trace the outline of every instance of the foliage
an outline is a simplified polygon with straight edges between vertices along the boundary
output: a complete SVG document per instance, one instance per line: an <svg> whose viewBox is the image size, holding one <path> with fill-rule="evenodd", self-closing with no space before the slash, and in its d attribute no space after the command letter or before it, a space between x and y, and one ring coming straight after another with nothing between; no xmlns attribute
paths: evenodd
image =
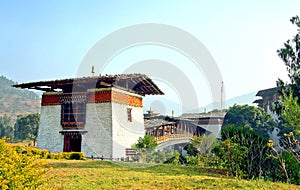
<svg viewBox="0 0 300 190"><path fill-rule="evenodd" d="M0 116L0 138L4 137L4 136L10 139L13 139L14 135L13 122L11 118L6 115L2 116Z"/></svg>
<svg viewBox="0 0 300 190"><path fill-rule="evenodd" d="M269 140L268 144L267 142L267 146L271 148L272 150L270 154L270 157L273 158L278 161L278 165L280 169L280 171L284 173L284 176L285 182L290 182L288 174L286 167L285 159L284 159L282 155L283 155L283 152L282 151L278 151L274 148L274 144L272 140Z"/></svg>
<svg viewBox="0 0 300 190"><path fill-rule="evenodd" d="M300 165L300 143L298 139L296 139L294 134L292 133L294 132L290 132L288 133L284 133L284 135L280 140L282 147L283 150L287 151L293 155L294 157L298 162Z"/></svg>
<svg viewBox="0 0 300 190"><path fill-rule="evenodd" d="M300 185L300 165L298 161L293 156L293 155L283 151L282 156L285 161L285 163L289 178L290 182L290 183L298 185Z"/></svg>
<svg viewBox="0 0 300 190"><path fill-rule="evenodd" d="M234 147L240 148L247 147L247 154L245 158L242 162L236 164L241 164L237 169L241 169L245 176L249 179L256 178L260 178L264 175L265 171L264 165L266 161L268 153L268 149L267 144L268 140L254 132L249 126L243 127L236 127L233 125L227 126L222 129L221 134L221 138L223 142L229 140L226 144L222 144L222 147L228 149ZM219 154L220 148L213 151L222 158L222 152ZM224 152L225 155L230 153Z"/></svg>
<svg viewBox="0 0 300 190"><path fill-rule="evenodd" d="M152 154L155 152L154 150L157 145L157 143L155 139L151 136L146 134L143 138L141 137L139 138L137 143L133 145L133 149L134 147L137 151L137 155L140 162L148 162L154 158L151 157L156 157L156 156ZM159 154L159 153L160 152L156 153ZM155 158L154 159L155 161Z"/></svg>
<svg viewBox="0 0 300 190"><path fill-rule="evenodd" d="M134 147L136 149L139 162L162 164L163 163L176 163L177 155L179 154L178 151L172 150L165 151L155 150L156 146L157 148L157 143L154 137L153 137L149 135L145 135L144 138L139 138L137 143L133 145L133 149ZM175 162L174 160L175 158Z"/></svg>
<svg viewBox="0 0 300 190"><path fill-rule="evenodd" d="M298 133L300 133L300 106L297 101L298 97L295 97L294 99L293 93L291 90L290 91L289 95L287 95L284 91L281 99L283 103L283 108L281 112L281 116L285 123L286 123L287 127L291 127Z"/></svg>
<svg viewBox="0 0 300 190"><path fill-rule="evenodd" d="M83 152L61 152L56 154L54 153L49 153L47 157L49 159L66 160L86 160L85 156Z"/></svg>
<svg viewBox="0 0 300 190"><path fill-rule="evenodd" d="M149 135L145 135L144 138L141 138L141 136L138 140L138 141L135 145L136 148L141 149L151 149L156 147L157 145L157 143L155 139L153 139L155 138Z"/></svg>
<svg viewBox="0 0 300 190"><path fill-rule="evenodd" d="M46 159L48 156L49 152L46 150L38 149L34 147L29 147L18 145L12 145L14 144L10 145L13 146L18 153L30 156L34 156L39 159Z"/></svg>
<svg viewBox="0 0 300 190"><path fill-rule="evenodd" d="M137 153L139 157L139 161L141 162L150 163L160 164L167 163L175 163L177 162L173 160L176 159L177 159L177 154L179 154L178 151L174 150L163 151L157 150L157 151L153 149L148 149L143 151L139 150L138 149ZM177 163L179 163L178 161Z"/></svg>
<svg viewBox="0 0 300 190"><path fill-rule="evenodd" d="M17 145L11 144L11 145L18 153L30 156L33 156L39 159L47 159L66 160L86 160L85 156L83 152L66 152L54 153L47 151L49 150L38 149L34 147L28 147L21 145Z"/></svg>
<svg viewBox="0 0 300 190"><path fill-rule="evenodd" d="M232 173L240 177L246 177L249 179L262 178L268 180L287 182L291 182L297 184L300 170L299 169L300 166L295 157L291 158L292 154L289 154L282 151L278 151L274 148L274 144L272 140L268 140L257 134L249 127L242 127L228 126L223 128L221 132L222 143L218 146L213 149L213 152L218 156L224 161L224 166L232 171ZM285 138L290 138L294 135L290 134L285 134ZM246 147L246 155L243 154L245 150ZM237 159L240 157L242 159Z"/></svg>
<svg viewBox="0 0 300 190"><path fill-rule="evenodd" d="M286 68L288 72L288 76L290 79L291 84L285 84L280 78L277 82L277 86L284 90L285 90L286 93L289 93L289 88L291 88L294 93L295 97L300 97L300 20L298 16L295 16L290 19L291 23L297 26L298 27L296 35L293 38L286 41L281 49L277 50L278 56L282 59L286 66ZM300 103L299 100L298 98L298 103Z"/></svg>
<svg viewBox="0 0 300 190"><path fill-rule="evenodd" d="M281 111L281 118L283 121L283 125L287 128L283 128L283 133L280 133L283 135L280 140L280 144L282 147L282 149L287 151L293 155L300 165L300 143L298 139L297 138L300 133L300 106L297 101L298 97L294 97L291 88L288 96L283 90L282 94L281 101L283 104ZM295 135L293 132L294 130L296 133ZM290 127L291 129L288 128Z"/></svg>
<svg viewBox="0 0 300 190"><path fill-rule="evenodd" d="M224 163L222 159L220 159L220 157L214 154L200 153L195 156L187 156L185 157L186 161L186 164L189 165L204 167L222 168Z"/></svg>
<svg viewBox="0 0 300 190"><path fill-rule="evenodd" d="M234 105L228 109L228 111L224 118L223 125L224 126L230 125L241 126L248 126L252 128L255 132L267 138L269 137L268 132L272 132L276 124L270 115L261 109L262 108L246 105Z"/></svg>
<svg viewBox="0 0 300 190"><path fill-rule="evenodd" d="M290 153L282 151L279 151L274 148L274 144L270 139L268 145L272 150L270 156L270 157L275 159L280 169L281 170L278 170L279 175L275 176L277 181L281 180L282 181L299 185L300 183L300 167L299 160L297 160L297 157ZM282 173L285 175L280 175L280 173Z"/></svg>
<svg viewBox="0 0 300 190"><path fill-rule="evenodd" d="M215 154L224 160L224 163L225 167L229 169L232 173L234 175L237 177L242 177L246 174L245 173L244 169L246 164L245 159L247 158L248 148L237 143L233 143L230 139L226 139L228 140L223 141L220 146L215 148L214 150Z"/></svg>
<svg viewBox="0 0 300 190"><path fill-rule="evenodd" d="M195 156L199 153L210 153L213 147L217 144L217 140L212 133L208 135L204 134L204 135L196 137L190 142L189 142L185 148L186 149L188 154Z"/></svg>
<svg viewBox="0 0 300 190"><path fill-rule="evenodd" d="M38 114L31 114L18 116L14 127L15 131L14 132L14 136L15 140L24 140L29 139L35 141L37 137L38 130L40 117L40 114L36 113Z"/></svg>
<svg viewBox="0 0 300 190"><path fill-rule="evenodd" d="M175 156L172 158L172 162L170 162L174 165L179 165L180 163L180 156L181 156L179 152L176 152Z"/></svg>
<svg viewBox="0 0 300 190"><path fill-rule="evenodd" d="M5 139L0 139L0 185L1 189L35 189L43 185L46 181L40 177L47 171L43 168L43 163L37 160L37 157L28 155L27 154L23 154L17 151L15 147L6 144Z"/></svg>

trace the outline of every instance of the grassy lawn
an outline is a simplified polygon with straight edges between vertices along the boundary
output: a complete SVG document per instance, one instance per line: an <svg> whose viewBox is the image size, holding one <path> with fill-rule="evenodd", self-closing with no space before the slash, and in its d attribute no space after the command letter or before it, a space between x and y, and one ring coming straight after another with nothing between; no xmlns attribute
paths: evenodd
<svg viewBox="0 0 300 190"><path fill-rule="evenodd" d="M52 177L50 181L50 186L59 189L82 189L86 190L91 189L144 189L142 190L152 189L226 189L289 189L293 190L300 189L300 186L291 185L279 183L275 183L260 181L254 181L240 180L227 176L225 171L218 170L183 166L165 165L147 165L135 163L124 163L104 161L61 161L49 160L47 166L52 168L46 175Z"/></svg>

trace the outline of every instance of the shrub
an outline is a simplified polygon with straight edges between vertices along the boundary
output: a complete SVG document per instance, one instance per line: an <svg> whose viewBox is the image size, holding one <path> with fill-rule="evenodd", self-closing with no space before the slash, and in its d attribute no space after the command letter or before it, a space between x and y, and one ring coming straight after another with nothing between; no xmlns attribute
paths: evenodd
<svg viewBox="0 0 300 190"><path fill-rule="evenodd" d="M282 156L285 161L286 169L287 170L290 182L290 183L298 185L300 185L300 165L296 159L291 153L284 152L283 151Z"/></svg>
<svg viewBox="0 0 300 190"><path fill-rule="evenodd" d="M174 150L170 150L163 152L165 151L156 150L158 151L152 150L149 150L142 152L142 155L139 151L138 153L138 155L140 159L140 161L150 163L162 164L163 163L171 163L174 157L176 157L177 153L179 154L178 151ZM137 149L140 151L142 149ZM141 158L142 156L142 160Z"/></svg>
<svg viewBox="0 0 300 190"><path fill-rule="evenodd" d="M61 160L65 159L66 160L86 160L85 156L83 152L62 152L55 154L56 153L52 153L52 159L56 159Z"/></svg>
<svg viewBox="0 0 300 190"><path fill-rule="evenodd" d="M246 160L248 152L248 148L237 143L232 142L230 139L228 139L224 141L220 145L214 148L213 151L219 158L223 159L224 163L224 166L231 171L234 176L238 177L244 177L246 172L245 173L246 164L247 164L245 160Z"/></svg>
<svg viewBox="0 0 300 190"><path fill-rule="evenodd" d="M71 152L69 158L69 160L86 160L85 156L83 152Z"/></svg>
<svg viewBox="0 0 300 190"><path fill-rule="evenodd" d="M246 127L238 127L231 125L223 128L221 132L221 137L223 141L229 140L237 146L246 147L248 150L246 156L243 160L244 164L242 164L240 169L242 170L245 176L249 179L260 178L264 176L264 167L268 154L269 148L267 147L268 139L265 138L259 135L255 132L249 127L245 126Z"/></svg>
<svg viewBox="0 0 300 190"><path fill-rule="evenodd" d="M188 165L192 165L204 167L208 167L221 168L221 165L223 161L217 156L215 154L211 154L203 153L202 154L198 154L195 156L187 156L185 157L187 166Z"/></svg>
<svg viewBox="0 0 300 190"><path fill-rule="evenodd" d="M46 183L46 179L41 177L46 171L43 166L45 165L41 161L37 160L37 156L20 153L20 147L15 147L10 145L5 142L5 139L0 139L0 185L1 189L35 189L41 186Z"/></svg>
<svg viewBox="0 0 300 190"><path fill-rule="evenodd" d="M47 150L39 149L32 147L27 147L19 145L10 145L13 146L15 148L18 153L20 153L30 156L35 156L41 159L46 159L48 155L48 151Z"/></svg>

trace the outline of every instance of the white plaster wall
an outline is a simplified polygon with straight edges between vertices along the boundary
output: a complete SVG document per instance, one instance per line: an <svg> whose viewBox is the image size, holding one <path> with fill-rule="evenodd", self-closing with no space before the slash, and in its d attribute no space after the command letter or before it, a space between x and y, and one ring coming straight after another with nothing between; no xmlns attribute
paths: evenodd
<svg viewBox="0 0 300 190"><path fill-rule="evenodd" d="M47 149L48 151L57 153L63 151L63 142L64 136L58 132L62 130L61 123L61 106L59 105L57 106L42 106L41 108L40 123L38 132L37 143L37 148L42 149Z"/></svg>
<svg viewBox="0 0 300 190"><path fill-rule="evenodd" d="M135 107L124 104L114 103L112 103L112 126L113 130L112 134L113 142L113 158L118 158L125 157L126 155L125 149L127 148L131 148L131 146L135 143L136 143L139 138L144 136L145 132L144 128L143 109L139 107ZM132 108L132 122L128 122L127 108Z"/></svg>
<svg viewBox="0 0 300 190"><path fill-rule="evenodd" d="M103 156L105 158L110 158L112 155L112 119L111 121L112 112L111 103L100 103L96 104L86 104L86 124L84 129L88 132L82 135L82 147L81 151L84 152L87 157L93 156L95 157L99 157Z"/></svg>

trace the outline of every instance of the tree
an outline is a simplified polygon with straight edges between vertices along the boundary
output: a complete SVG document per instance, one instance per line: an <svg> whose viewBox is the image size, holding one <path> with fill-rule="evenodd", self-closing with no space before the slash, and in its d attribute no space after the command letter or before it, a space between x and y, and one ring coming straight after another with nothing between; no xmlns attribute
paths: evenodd
<svg viewBox="0 0 300 190"><path fill-rule="evenodd" d="M262 110L262 108L246 105L234 105L228 109L228 111L224 118L223 125L223 126L232 125L237 126L235 127L243 126L247 126L251 127L254 131L255 132L267 138L269 138L269 136L268 132L272 132L276 124L275 122L270 115L266 112Z"/></svg>
<svg viewBox="0 0 300 190"><path fill-rule="evenodd" d="M300 106L297 101L298 101L298 97L294 97L292 92L291 90L288 96L285 92L283 92L283 96L281 98L282 103L283 101L283 106L281 114L281 116L287 127L291 127L298 133L300 133Z"/></svg>
<svg viewBox="0 0 300 190"><path fill-rule="evenodd" d="M240 173L235 173L241 171L245 177L249 179L262 177L266 172L264 167L267 160L268 154L267 139L261 136L256 133L248 126L241 127L237 127L233 125L230 125L223 128L221 132L221 138L222 142L220 145L213 149L213 152L226 162L228 157L232 157L234 163L227 163L226 165L230 170L234 169L233 173L237 175L242 176ZM236 152L226 152L229 151L234 151ZM240 150L234 150L238 148ZM242 158L241 156L245 154Z"/></svg>
<svg viewBox="0 0 300 190"><path fill-rule="evenodd" d="M242 177L246 174L243 170L245 164L245 160L247 157L248 149L246 146L242 146L239 144L233 142L229 139L223 141L220 145L215 147L213 150L215 154L224 160L225 167L229 169L232 173L234 175L237 177Z"/></svg>
<svg viewBox="0 0 300 190"><path fill-rule="evenodd" d="M295 130L296 133L300 133L300 104L300 43L300 20L298 16L293 16L290 20L292 24L296 25L297 29L297 33L293 38L288 40L284 43L284 47L276 51L285 64L288 72L288 76L290 79L290 83L284 83L280 78L277 82L277 86L281 88L280 93L281 97L280 101L276 110L280 115L285 127L290 127ZM298 140L291 130L290 133L284 133L284 135L281 139L281 144L285 150L291 153L297 160L300 164L300 153L299 151L300 147L299 138Z"/></svg>
<svg viewBox="0 0 300 190"><path fill-rule="evenodd" d="M298 162L299 164L300 162L300 143L297 137L299 138L300 130L300 106L297 101L298 97L294 97L293 93L290 89L290 92L288 96L284 91L281 100L283 104L283 105L281 113L281 118L285 127L293 129L296 133L295 135L292 130L286 133L284 133L280 140L281 147L280 148L292 154Z"/></svg>
<svg viewBox="0 0 300 190"><path fill-rule="evenodd" d="M291 39L287 40L284 44L284 47L276 51L285 64L288 72L288 76L290 79L291 84L287 84L285 83L280 79L278 79L277 84L277 86L281 89L279 92L280 94L283 89L288 95L290 87L295 95L293 96L300 97L300 20L298 16L295 16L290 19L291 23L297 26L298 27L296 35ZM300 103L300 99L298 98L298 103Z"/></svg>
<svg viewBox="0 0 300 190"><path fill-rule="evenodd" d="M139 157L139 161L141 162L145 162L145 161L149 160L149 156L151 157L157 144L156 140L152 136L148 135L145 135L142 139L142 137L139 138L137 143L133 145L133 148L137 149L137 154ZM147 158L148 156L148 159Z"/></svg>
<svg viewBox="0 0 300 190"><path fill-rule="evenodd" d="M185 149L186 149L189 155L195 156L200 153L210 153L213 147L217 144L217 140L215 136L211 134L207 135L204 134L204 135L195 138L190 142L188 143Z"/></svg>
<svg viewBox="0 0 300 190"><path fill-rule="evenodd" d="M31 114L19 116L18 117L15 124L14 129L15 129L14 134L16 140L27 140L25 139L33 140L35 146L35 143L37 136L39 124L40 116L40 114L36 113L38 114Z"/></svg>
<svg viewBox="0 0 300 190"><path fill-rule="evenodd" d="M135 146L136 148L143 149L152 149L156 147L157 145L157 143L155 139L153 139L155 138L149 135L145 135L144 138L141 138L141 136L138 140L137 144Z"/></svg>
<svg viewBox="0 0 300 190"><path fill-rule="evenodd" d="M5 136L11 139L13 139L14 135L13 126L13 122L11 118L6 115L2 116L0 116L0 138Z"/></svg>

